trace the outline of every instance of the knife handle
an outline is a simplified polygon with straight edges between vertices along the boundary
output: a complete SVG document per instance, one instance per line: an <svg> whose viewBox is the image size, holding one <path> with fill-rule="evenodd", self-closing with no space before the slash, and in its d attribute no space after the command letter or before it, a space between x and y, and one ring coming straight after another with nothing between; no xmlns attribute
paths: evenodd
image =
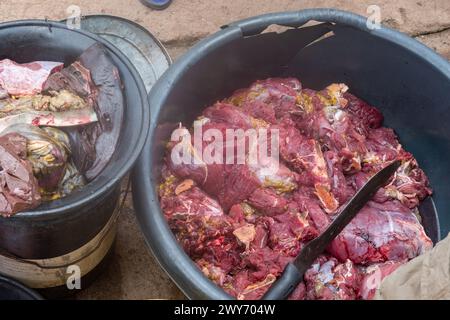
<svg viewBox="0 0 450 320"><path fill-rule="evenodd" d="M272 285L267 292L263 295L262 300L283 300L287 299L297 286L303 279L303 273L299 272L297 268L291 263L286 265L286 266L282 274Z"/></svg>

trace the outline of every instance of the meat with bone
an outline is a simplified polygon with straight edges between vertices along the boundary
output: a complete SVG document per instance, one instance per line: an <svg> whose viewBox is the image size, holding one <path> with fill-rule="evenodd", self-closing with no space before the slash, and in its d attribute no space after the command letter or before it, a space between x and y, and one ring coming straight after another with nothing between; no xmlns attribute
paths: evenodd
<svg viewBox="0 0 450 320"><path fill-rule="evenodd" d="M85 185L84 178L73 165L70 159L70 152L69 141L67 135L62 131L52 127L44 127L40 128L36 126L25 124L16 124L9 127L0 134L17 133L26 138L26 158L31 165L35 177L37 178L41 194L42 200L52 200L66 196L75 190Z"/></svg>
<svg viewBox="0 0 450 320"><path fill-rule="evenodd" d="M393 177L375 196L333 242L309 270L290 298L297 299L370 299L382 278L403 263L430 249L432 244L416 216L418 203L431 193L427 178L412 155L402 148L393 130L381 127L383 117L378 110L348 92L345 84L333 84L320 91L303 88L297 79L272 78L255 82L249 88L236 91L232 96L207 108L199 119L201 150L195 145L195 127L190 131L184 128L183 139L174 139L169 143L162 185L161 206L170 226L187 253L193 258L204 274L230 294L240 299L259 299L306 243L325 230L341 208L372 175L394 159L402 160L402 166ZM250 163L248 149L250 144L247 136L227 137L227 131L261 129L267 129L270 137L275 129L279 136L279 158L269 157L266 162ZM245 146L244 162L238 164L234 152L230 162L212 163L205 158L204 148L217 146L218 154ZM184 151L195 161L186 163L174 161L173 151L181 146L180 140L184 140ZM212 139L209 129L215 130L223 140L221 144ZM173 187L167 189L167 180Z"/></svg>
<svg viewBox="0 0 450 320"><path fill-rule="evenodd" d="M426 197L432 194L428 179L423 171L419 166L413 155L404 150L399 142L393 130L386 128L371 130L367 142L368 152L364 158L364 166L363 171L369 172L373 172L380 169L385 161L389 161L395 159L400 159L403 161L401 166L395 174L390 184L384 188L384 195L389 198L397 199L410 208L414 208Z"/></svg>

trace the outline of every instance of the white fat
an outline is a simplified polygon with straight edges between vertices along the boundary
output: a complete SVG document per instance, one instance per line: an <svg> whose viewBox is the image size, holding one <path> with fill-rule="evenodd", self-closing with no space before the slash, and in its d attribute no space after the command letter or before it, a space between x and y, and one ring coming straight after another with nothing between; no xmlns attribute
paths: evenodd
<svg viewBox="0 0 450 320"><path fill-rule="evenodd" d="M323 283L324 284L328 283L332 281L334 277L332 270L333 265L331 261L328 261L322 265L319 272L318 277L319 281Z"/></svg>
<svg viewBox="0 0 450 320"><path fill-rule="evenodd" d="M339 109L335 112L334 116L334 120L336 121L340 121L343 120L346 115L347 114L343 111Z"/></svg>
<svg viewBox="0 0 450 320"><path fill-rule="evenodd" d="M210 122L210 119L207 117L202 117L196 120L196 122L199 123L197 124L202 126Z"/></svg>

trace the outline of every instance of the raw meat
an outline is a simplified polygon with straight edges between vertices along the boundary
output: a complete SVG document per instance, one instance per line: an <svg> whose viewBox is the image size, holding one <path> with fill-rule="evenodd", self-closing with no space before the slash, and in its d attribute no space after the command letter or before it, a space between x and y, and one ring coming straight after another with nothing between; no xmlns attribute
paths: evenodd
<svg viewBox="0 0 450 320"><path fill-rule="evenodd" d="M108 163L116 147L121 129L124 111L124 102L120 78L118 70L114 65L104 47L99 44L94 44L82 53L78 60L60 72L53 73L46 82L43 91L48 92L66 90L82 97L96 111L98 122L85 126L65 129L71 140L74 162L77 167L86 177L90 181L98 175Z"/></svg>
<svg viewBox="0 0 450 320"><path fill-rule="evenodd" d="M63 67L63 63L46 61L37 61L29 63L20 64L8 59L0 60L0 88L2 88L10 95L16 96L23 95L31 95L39 93L42 91L44 82L45 82L51 73L61 70Z"/></svg>
<svg viewBox="0 0 450 320"><path fill-rule="evenodd" d="M305 274L306 290L306 299L313 300L353 300L357 298L360 287L361 275L359 271L355 266L351 260L347 260L343 263L339 263L335 258L331 257L321 256L316 261Z"/></svg>
<svg viewBox="0 0 450 320"><path fill-rule="evenodd" d="M38 61L22 64L6 59L0 61L0 146L1 162L10 161L0 165L1 194L0 205L0 214L7 216L38 206L41 200L48 201L63 197L85 185L86 181L94 179L108 163L116 147L121 129L124 111L124 101L119 73L101 44L94 44L82 53L78 60L65 68L61 62Z"/></svg>
<svg viewBox="0 0 450 320"><path fill-rule="evenodd" d="M33 174L31 166L25 159L27 153L26 148L26 138L16 133L10 133L0 137L0 165L1 169L0 174L0 215L7 217L13 215L17 212L33 208L39 205L41 200L37 181Z"/></svg>
<svg viewBox="0 0 450 320"><path fill-rule="evenodd" d="M342 207L370 177L392 160L399 159L403 164L396 173L331 244L324 253L305 274L304 280L293 292L289 299L371 299L382 278L407 261L430 249L433 245L416 216L418 203L432 193L426 176L412 155L403 149L393 130L382 127L383 116L377 109L349 93L346 84L332 84L320 91L303 88L297 79L272 78L255 82L249 88L236 91L231 97L206 108L190 130L180 125L168 145L166 163L162 171L163 181L160 186L161 207L177 239L207 277L237 299L259 299L304 246L326 229ZM249 161L251 141L244 131L266 129L271 139L277 132L279 157L271 157L255 164ZM216 160L231 150L233 156L212 163L205 158L205 154ZM236 156L237 148L245 148L245 154L241 159ZM230 130L241 130L242 135L228 136ZM215 131L214 139L204 133L211 129ZM196 131L202 129L199 135L200 146L196 144ZM183 163L181 154L188 156L189 161ZM269 152L273 152L274 145L266 145ZM216 137L223 137L223 141L217 144ZM204 153L211 148L215 154Z"/></svg>
<svg viewBox="0 0 450 320"><path fill-rule="evenodd" d="M349 259L358 264L366 264L378 262L409 260L419 255L432 248L432 243L426 234L422 226L415 215L408 208L397 201L393 201L380 204L372 202L365 206L345 229L336 238L330 245L329 252L342 261Z"/></svg>

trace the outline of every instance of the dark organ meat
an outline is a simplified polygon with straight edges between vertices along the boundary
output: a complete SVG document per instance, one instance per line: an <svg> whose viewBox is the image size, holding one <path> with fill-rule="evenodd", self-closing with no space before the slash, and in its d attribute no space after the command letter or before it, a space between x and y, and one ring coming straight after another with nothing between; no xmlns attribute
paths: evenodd
<svg viewBox="0 0 450 320"><path fill-rule="evenodd" d="M83 126L77 126L66 129L74 149L73 156L75 164L89 181L93 180L104 168L108 163L116 147L121 129L124 111L124 101L121 82L118 69L114 65L105 48L100 44L94 44L83 52L78 60L60 72L54 73L50 76L44 85L44 92L52 92L62 90L66 90L83 98L96 114L99 121Z"/></svg>
<svg viewBox="0 0 450 320"><path fill-rule="evenodd" d="M207 277L238 299L259 299L306 243L319 235L335 218L340 209L369 178L389 162L400 158L402 165L391 179L361 211L307 271L302 282L291 295L290 299L371 299L382 279L402 264L430 249L432 245L417 217L419 202L432 193L426 176L412 155L403 149L392 129L382 127L383 116L377 109L348 92L348 87L343 84L333 84L320 91L303 88L297 79L273 78L255 82L249 88L236 91L232 96L205 109L190 130L180 125L182 132L169 142L160 187L161 207L178 241ZM249 149L252 144L248 136L236 134L231 136L226 133L251 129L265 129L271 135L277 132L279 157L269 158L261 162L251 163ZM214 146L214 152L209 155L217 160L221 154L233 151L226 161L207 161L204 151ZM199 150L193 131L200 128L202 132ZM224 138L223 143L216 144L210 129ZM193 161L183 162L177 151L182 150ZM246 153L240 159L235 151L244 147Z"/></svg>

